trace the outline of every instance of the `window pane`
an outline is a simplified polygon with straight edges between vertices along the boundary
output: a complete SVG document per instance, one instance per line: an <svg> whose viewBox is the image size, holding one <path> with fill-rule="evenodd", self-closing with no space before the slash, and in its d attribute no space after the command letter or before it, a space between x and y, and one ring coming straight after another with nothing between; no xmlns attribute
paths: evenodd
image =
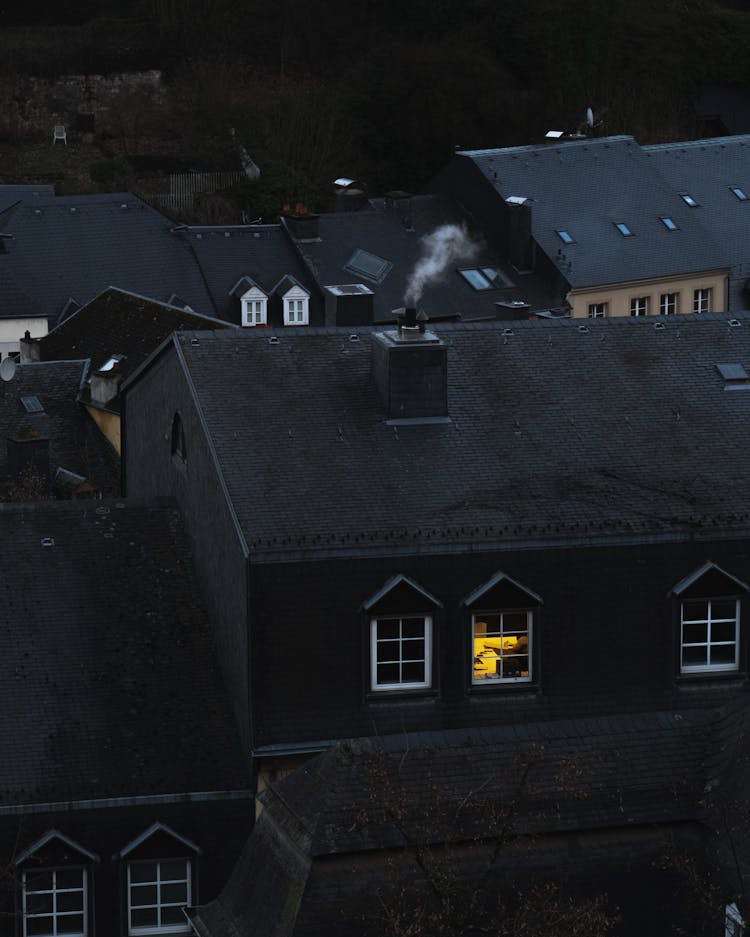
<svg viewBox="0 0 750 937"><path fill-rule="evenodd" d="M83 885L83 869L59 869L56 873L56 884L58 889L67 889L74 888L81 889Z"/></svg>
<svg viewBox="0 0 750 937"><path fill-rule="evenodd" d="M734 645L736 634L736 627L734 621L730 622L721 622L712 624L711 635L712 642L730 642Z"/></svg>
<svg viewBox="0 0 750 937"><path fill-rule="evenodd" d="M465 278L474 289L479 290L489 289L492 286L485 276L478 269L466 269L460 271L461 275Z"/></svg>
<svg viewBox="0 0 750 937"><path fill-rule="evenodd" d="M708 617L708 601L687 601L683 603L683 621L706 621Z"/></svg>
<svg viewBox="0 0 750 937"><path fill-rule="evenodd" d="M43 917L39 918L26 918L26 932L29 937L42 937L42 935L49 935L53 934L53 919L50 917Z"/></svg>
<svg viewBox="0 0 750 937"><path fill-rule="evenodd" d="M179 907L162 908L161 920L162 926L186 925L186 918L181 908Z"/></svg>
<svg viewBox="0 0 750 937"><path fill-rule="evenodd" d="M506 633L510 631L516 632L521 631L526 631L527 625L527 616L525 612L510 612L503 615L504 630Z"/></svg>
<svg viewBox="0 0 750 937"><path fill-rule="evenodd" d="M682 658L684 667L704 665L707 663L707 651L706 647L697 646L693 647L687 647L683 648L683 653Z"/></svg>
<svg viewBox="0 0 750 937"><path fill-rule="evenodd" d="M399 641L387 641L385 642L378 642L377 649L377 663L388 663L400 660L400 654L401 646Z"/></svg>
<svg viewBox="0 0 750 937"><path fill-rule="evenodd" d="M130 915L132 927L145 927L150 926L154 927L158 924L157 915L157 908L143 909L132 910Z"/></svg>
<svg viewBox="0 0 750 937"><path fill-rule="evenodd" d="M183 881L187 880L187 862L184 860L174 860L172 861L160 862L161 882L179 880Z"/></svg>
<svg viewBox="0 0 750 937"><path fill-rule="evenodd" d="M403 642L402 649L402 659L405 661L423 661L425 656L425 651L424 640L411 640Z"/></svg>
<svg viewBox="0 0 750 937"><path fill-rule="evenodd" d="M711 607L711 612L713 620L720 619L729 619L734 620L736 615L737 608L735 600L712 600Z"/></svg>
<svg viewBox="0 0 750 937"><path fill-rule="evenodd" d="M183 882L163 885L161 892L161 899L163 903L185 905L187 901L187 884Z"/></svg>
<svg viewBox="0 0 750 937"><path fill-rule="evenodd" d="M711 664L715 665L726 664L734 664L735 660L735 646L733 642L732 644L711 645Z"/></svg>
<svg viewBox="0 0 750 937"><path fill-rule="evenodd" d="M131 906L149 906L157 903L157 889L156 885L141 885L131 887L130 893L131 897Z"/></svg>
<svg viewBox="0 0 750 937"><path fill-rule="evenodd" d="M29 873L25 876L25 884L27 892L34 891L51 890L53 886L53 872L45 870L37 872Z"/></svg>
<svg viewBox="0 0 750 937"><path fill-rule="evenodd" d="M398 619L377 619L377 638L380 640L398 638L400 634L400 623Z"/></svg>
<svg viewBox="0 0 750 937"><path fill-rule="evenodd" d="M150 863L134 863L130 865L130 878L131 882L155 882L157 879L157 864L148 862Z"/></svg>
<svg viewBox="0 0 750 937"><path fill-rule="evenodd" d="M57 928L59 934L79 934L83 933L83 914L67 915L59 916L57 920Z"/></svg>
<svg viewBox="0 0 750 937"><path fill-rule="evenodd" d="M83 891L76 891L58 892L57 899L57 910L60 912L81 911L83 908Z"/></svg>
<svg viewBox="0 0 750 937"><path fill-rule="evenodd" d="M425 678L425 668L423 662L414 662L412 663L404 663L402 669L402 682L424 682Z"/></svg>
<svg viewBox="0 0 750 937"><path fill-rule="evenodd" d="M377 681L379 685L393 683L398 683L400 679L400 668L398 664L377 664Z"/></svg>
<svg viewBox="0 0 750 937"><path fill-rule="evenodd" d="M403 637L408 638L420 638L424 636L424 619L420 617L421 618L411 618L403 620L403 627L402 629Z"/></svg>
<svg viewBox="0 0 750 937"><path fill-rule="evenodd" d="M26 914L51 914L54 908L53 901L53 897L52 893L35 893L27 894L26 909Z"/></svg>
<svg viewBox="0 0 750 937"><path fill-rule="evenodd" d="M708 632L706 623L698 623L696 624L685 624L683 628L683 644L705 644L708 639Z"/></svg>

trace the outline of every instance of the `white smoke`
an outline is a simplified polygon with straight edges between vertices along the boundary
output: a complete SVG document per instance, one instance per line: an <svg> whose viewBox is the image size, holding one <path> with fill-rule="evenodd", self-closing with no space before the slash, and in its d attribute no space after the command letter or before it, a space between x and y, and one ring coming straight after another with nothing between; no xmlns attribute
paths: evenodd
<svg viewBox="0 0 750 937"><path fill-rule="evenodd" d="M480 247L472 241L463 225L447 224L436 229L421 239L422 253L408 279L405 294L405 306L416 307L426 286L439 280L444 276L450 265L471 260Z"/></svg>

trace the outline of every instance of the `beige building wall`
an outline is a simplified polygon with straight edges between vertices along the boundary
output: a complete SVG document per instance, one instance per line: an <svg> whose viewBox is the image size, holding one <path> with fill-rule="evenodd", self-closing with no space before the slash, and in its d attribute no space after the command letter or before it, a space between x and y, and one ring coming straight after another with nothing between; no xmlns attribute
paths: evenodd
<svg viewBox="0 0 750 937"><path fill-rule="evenodd" d="M104 436L108 439L119 455L121 454L121 424L119 415L91 406L86 406L87 411L97 425Z"/></svg>
<svg viewBox="0 0 750 937"><path fill-rule="evenodd" d="M701 292L701 305L705 305L707 294L709 299L708 308L701 308L702 312L726 312L729 268L696 274L613 284L597 288L574 290L569 293L567 298L572 308L572 318L590 318L594 306L600 313L603 306L606 316L630 316L633 301L644 300L648 315L662 315L662 297L669 297L669 312L688 313L696 312L696 291L710 291L710 293ZM644 308L641 301L639 308Z"/></svg>

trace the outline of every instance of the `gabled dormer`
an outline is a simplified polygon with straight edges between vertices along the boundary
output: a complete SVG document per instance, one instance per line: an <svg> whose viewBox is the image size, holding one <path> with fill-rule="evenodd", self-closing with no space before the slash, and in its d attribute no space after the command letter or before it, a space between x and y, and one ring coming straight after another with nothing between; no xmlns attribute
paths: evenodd
<svg viewBox="0 0 750 937"><path fill-rule="evenodd" d="M240 322L243 327L249 327L264 326L268 324L268 295L248 276L244 276L230 289L230 294L238 299L240 303Z"/></svg>
<svg viewBox="0 0 750 937"><path fill-rule="evenodd" d="M309 308L310 294L292 275L285 275L274 288L273 293L281 300L284 326L309 325Z"/></svg>

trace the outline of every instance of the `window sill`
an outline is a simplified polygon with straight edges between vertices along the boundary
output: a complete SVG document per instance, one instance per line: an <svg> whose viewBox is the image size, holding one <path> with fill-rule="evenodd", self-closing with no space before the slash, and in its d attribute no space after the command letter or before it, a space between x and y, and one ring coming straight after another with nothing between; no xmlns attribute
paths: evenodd
<svg viewBox="0 0 750 937"><path fill-rule="evenodd" d="M693 673L680 673L675 676L675 682L678 687L700 686L704 687L711 684L724 687L730 685L743 686L747 681L747 673L744 671L702 671Z"/></svg>
<svg viewBox="0 0 750 937"><path fill-rule="evenodd" d="M433 688L418 688L413 690L403 689L398 689L378 691L369 691L366 695L366 703L369 704L383 702L394 703L392 702L433 701L439 698L439 693L437 689Z"/></svg>
<svg viewBox="0 0 750 937"><path fill-rule="evenodd" d="M510 694L541 694L541 689L538 683L533 681L487 681L486 683L478 684L471 684L468 688L468 692L470 696L482 697L487 695L494 696Z"/></svg>

